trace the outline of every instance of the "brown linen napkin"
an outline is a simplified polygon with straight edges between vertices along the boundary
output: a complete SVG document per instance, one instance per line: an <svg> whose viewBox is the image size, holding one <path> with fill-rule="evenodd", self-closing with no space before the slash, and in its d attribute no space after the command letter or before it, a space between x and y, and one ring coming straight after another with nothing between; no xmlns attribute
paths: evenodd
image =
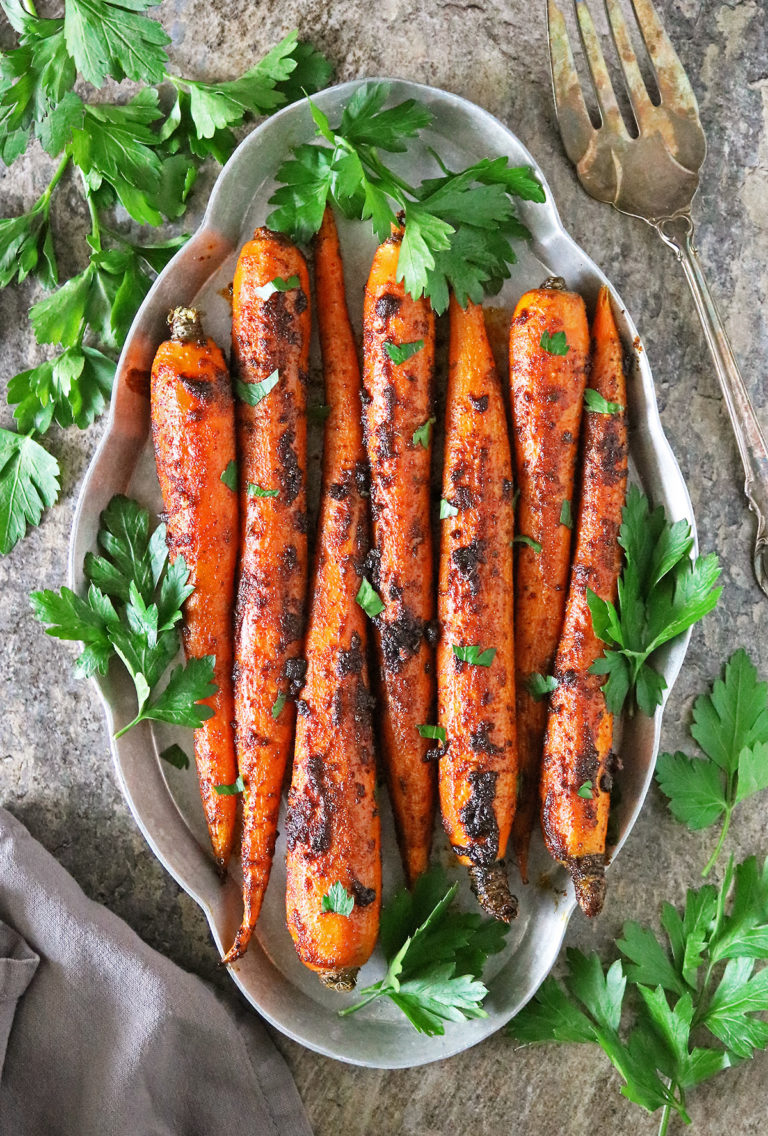
<svg viewBox="0 0 768 1136"><path fill-rule="evenodd" d="M313 1136L289 1071L255 1012L225 1001L213 989L148 947L127 925L107 909L89 900L74 880L14 817L0 808L0 1134L10 1136Z"/></svg>

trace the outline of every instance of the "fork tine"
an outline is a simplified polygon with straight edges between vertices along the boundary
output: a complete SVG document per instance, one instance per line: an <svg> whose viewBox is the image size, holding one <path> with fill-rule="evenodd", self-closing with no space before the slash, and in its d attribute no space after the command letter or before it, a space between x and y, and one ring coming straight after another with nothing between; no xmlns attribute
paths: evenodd
<svg viewBox="0 0 768 1136"><path fill-rule="evenodd" d="M698 106L695 95L682 64L666 32L652 0L632 0L634 12L650 59L653 66L662 103L697 116Z"/></svg>
<svg viewBox="0 0 768 1136"><path fill-rule="evenodd" d="M577 165L587 151L596 133L589 116L576 69L563 13L554 0L548 0L548 31L553 88L556 112L566 153L573 163Z"/></svg>
<svg viewBox="0 0 768 1136"><path fill-rule="evenodd" d="M603 123L616 133L626 135L626 128L615 95L612 83L605 61L600 43L586 0L575 0L575 4L582 41Z"/></svg>
<svg viewBox="0 0 768 1136"><path fill-rule="evenodd" d="M618 0L605 0L605 4L632 108L640 132L653 112L653 107L631 41L627 25Z"/></svg>

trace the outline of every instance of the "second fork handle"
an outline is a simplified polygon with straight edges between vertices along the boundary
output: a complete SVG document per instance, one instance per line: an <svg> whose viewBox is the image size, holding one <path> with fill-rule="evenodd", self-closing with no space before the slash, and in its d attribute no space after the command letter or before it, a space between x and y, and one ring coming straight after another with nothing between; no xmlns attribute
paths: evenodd
<svg viewBox="0 0 768 1136"><path fill-rule="evenodd" d="M714 299L705 278L694 243L694 229L692 219L686 214L670 222L662 222L657 227L662 238L674 251L684 270L715 366L745 471L745 492L750 506L757 518L757 531L753 556L753 566L758 585L768 595L768 448Z"/></svg>

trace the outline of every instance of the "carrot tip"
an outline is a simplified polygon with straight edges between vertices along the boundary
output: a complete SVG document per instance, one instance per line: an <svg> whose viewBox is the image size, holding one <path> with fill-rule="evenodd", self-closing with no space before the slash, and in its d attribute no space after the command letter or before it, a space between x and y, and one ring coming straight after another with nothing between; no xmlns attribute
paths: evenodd
<svg viewBox="0 0 768 1136"><path fill-rule="evenodd" d="M597 916L602 910L606 893L605 868L605 857L599 854L575 858L568 861L567 866L572 876L577 902L584 913L591 918Z"/></svg>
<svg viewBox="0 0 768 1136"><path fill-rule="evenodd" d="M518 914L518 899L510 893L508 879L503 861L498 861L487 867L470 866L469 871L472 890L484 910L495 919L509 924Z"/></svg>
<svg viewBox="0 0 768 1136"><path fill-rule="evenodd" d="M515 855L522 883L528 885L528 842L529 838L527 836L516 839L513 831L513 839Z"/></svg>
<svg viewBox="0 0 768 1136"><path fill-rule="evenodd" d="M319 971L319 976L320 980L325 987L341 993L348 993L355 989L357 975L360 968L340 968L336 970Z"/></svg>
<svg viewBox="0 0 768 1136"><path fill-rule="evenodd" d="M221 966L228 965L236 961L244 955L248 947L253 928L245 922L237 931L233 945L220 961Z"/></svg>

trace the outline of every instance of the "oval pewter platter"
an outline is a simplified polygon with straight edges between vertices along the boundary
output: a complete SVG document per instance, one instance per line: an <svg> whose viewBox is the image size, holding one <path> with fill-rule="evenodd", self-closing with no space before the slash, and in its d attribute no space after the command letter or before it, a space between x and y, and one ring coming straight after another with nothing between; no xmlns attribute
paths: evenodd
<svg viewBox="0 0 768 1136"><path fill-rule="evenodd" d="M501 1027L531 998L555 962L575 902L568 874L548 858L539 835L534 835L529 886L521 885L515 866L510 867L511 885L520 900L520 913L510 931L504 952L490 959L483 977L489 989L486 1019L447 1024L444 1037L421 1036L386 999L342 1019L336 1011L355 997L326 991L297 958L284 920L284 841L280 838L263 912L247 955L229 969L241 992L269 1022L291 1038L320 1053L350 1063L379 1068L411 1067L448 1057L474 1045ZM228 292L239 248L266 219L276 169L292 147L315 137L309 107L302 101L274 115L244 140L218 177L201 227L156 280L134 321L119 362L107 431L86 475L78 503L70 546L69 585L82 593L84 553L95 548L100 513L114 493L129 493L157 514L162 506L149 433L148 377L155 349L166 336L166 313L179 303L202 309L207 332L228 352L232 325ZM112 745L117 778L131 810L154 854L206 914L217 949L225 952L242 917L239 869L236 859L226 883L219 882L210 853L194 768L179 771L160 761L159 752L174 740L191 751L191 733L143 723ZM488 303L510 312L522 292L558 274L592 306L606 277L565 232L542 173L515 135L487 112L464 99L430 87L393 80L391 101L415 98L431 109L435 122L422 136L453 169L487 157L507 154L513 165L532 165L546 188L546 203L519 202L518 213L533 235L530 245L517 245L518 262L500 294ZM694 520L685 483L661 427L650 368L633 323L613 288L614 309L632 368L628 378L631 476L672 519ZM618 749L632 755L620 773L619 850L635 822L652 777L661 726L661 706L652 720L639 715L625 723ZM375 246L368 224L341 222L340 229L351 318L360 327L363 288ZM135 703L131 681L115 667L97 683L110 735L133 718ZM385 899L403 885L385 790L381 790ZM334 123L359 80L325 90L313 100ZM658 661L669 691L680 669L691 632L672 643ZM436 832L433 858L461 883L460 902L475 904L443 836ZM438 172L424 145L407 160L408 181L417 181ZM310 493L319 494L321 427L316 427L309 473ZM379 948L359 976L360 988L383 977L385 962ZM323 402L317 343L313 351L314 401Z"/></svg>

